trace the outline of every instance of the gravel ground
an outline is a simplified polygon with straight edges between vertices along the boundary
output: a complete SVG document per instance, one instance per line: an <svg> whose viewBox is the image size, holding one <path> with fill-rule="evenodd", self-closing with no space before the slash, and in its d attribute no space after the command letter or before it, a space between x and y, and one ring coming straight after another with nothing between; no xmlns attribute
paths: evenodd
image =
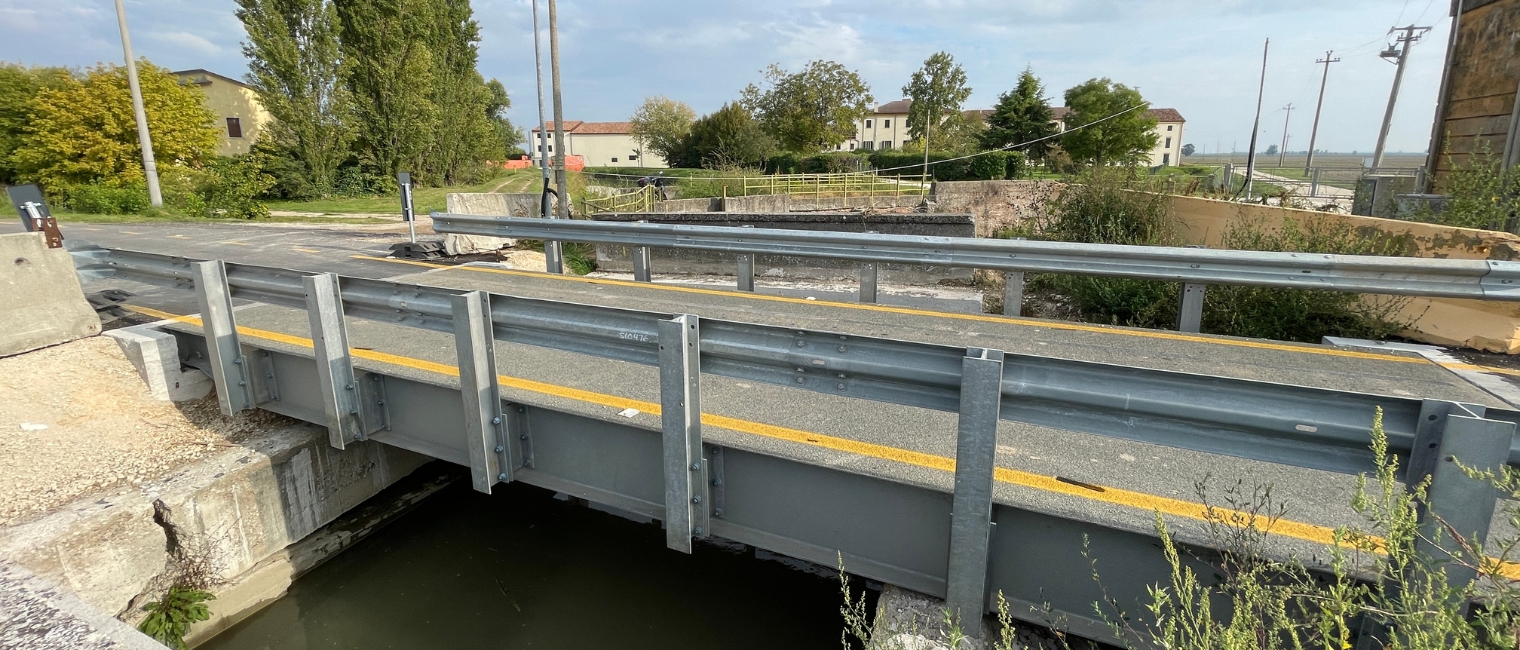
<svg viewBox="0 0 1520 650"><path fill-rule="evenodd" d="M240 442L267 428L294 422L263 410L247 411L230 418L221 415L213 394L202 400L177 404L152 399L133 366L109 337L96 336L0 360L0 526L12 525L44 514L79 498L162 478L178 468Z"/></svg>

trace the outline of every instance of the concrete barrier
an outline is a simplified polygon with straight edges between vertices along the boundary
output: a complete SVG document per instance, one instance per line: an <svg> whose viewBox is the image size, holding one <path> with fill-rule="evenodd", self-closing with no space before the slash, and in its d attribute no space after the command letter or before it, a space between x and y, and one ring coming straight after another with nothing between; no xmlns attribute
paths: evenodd
<svg viewBox="0 0 1520 650"><path fill-rule="evenodd" d="M41 233L0 234L0 356L8 356L97 334L102 330L100 320L85 298L70 255L64 249L48 249Z"/></svg>
<svg viewBox="0 0 1520 650"><path fill-rule="evenodd" d="M163 646L130 626L91 606L58 585L38 577L22 567L0 558L0 648L35 650L163 650Z"/></svg>

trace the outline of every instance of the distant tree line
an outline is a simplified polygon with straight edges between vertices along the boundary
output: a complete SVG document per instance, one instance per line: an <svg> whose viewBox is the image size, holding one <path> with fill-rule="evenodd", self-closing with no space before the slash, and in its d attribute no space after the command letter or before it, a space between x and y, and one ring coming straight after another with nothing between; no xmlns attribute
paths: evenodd
<svg viewBox="0 0 1520 650"><path fill-rule="evenodd" d="M488 171L486 163L521 154L521 134L505 116L511 101L499 80L486 81L477 70L479 31L468 0L236 0L248 38L242 48L251 68L246 78L274 120L259 148L271 158L271 172L278 180L277 193L294 198L390 189L397 171L411 171L419 182L440 186L472 182Z"/></svg>
<svg viewBox="0 0 1520 650"><path fill-rule="evenodd" d="M1037 163L1066 172L1080 165L1138 164L1146 159L1158 140L1153 131L1157 122L1138 91L1105 78L1092 79L1065 91L1064 132L1058 132L1050 102L1039 79L1027 68L991 111L963 111L971 92L965 72L948 52L933 53L901 90L912 103L906 120L910 136L897 150L923 156L927 141L930 162L1018 145L1018 170ZM774 64L761 72L761 83L748 85L736 100L701 118L685 103L661 96L647 98L631 118L632 134L648 152L661 156L671 166L722 169L795 169L797 157L830 152L857 136L857 121L871 114L876 100L859 74L833 61L813 61L794 73ZM820 166L849 167L833 161L820 161Z"/></svg>

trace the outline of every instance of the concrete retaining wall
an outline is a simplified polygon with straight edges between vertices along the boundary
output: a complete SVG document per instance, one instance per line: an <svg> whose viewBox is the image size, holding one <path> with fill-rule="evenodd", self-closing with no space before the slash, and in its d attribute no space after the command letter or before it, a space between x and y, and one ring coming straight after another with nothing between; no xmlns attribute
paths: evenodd
<svg viewBox="0 0 1520 650"><path fill-rule="evenodd" d="M85 299L70 255L63 249L48 249L42 233L0 234L0 353L7 356L96 334L101 331L101 321Z"/></svg>
<svg viewBox="0 0 1520 650"><path fill-rule="evenodd" d="M746 215L736 213L700 212L696 213L645 214L595 217L623 221L645 220L655 223L725 226L751 225L757 228L772 228L850 232L875 231L886 234L968 237L974 232L971 217L965 214L931 214L791 213ZM859 263L846 261L782 256L757 256L755 268L757 276L790 279L845 280L858 278ZM736 271L735 255L726 253L655 248L651 253L654 273L734 275ZM971 270L932 266L887 264L881 267L879 281L885 283L926 286L949 282L970 282ZM598 268L605 271L628 272L632 270L631 247L599 244L596 248Z"/></svg>
<svg viewBox="0 0 1520 650"><path fill-rule="evenodd" d="M486 193L447 193L446 198L446 208L449 213L481 215L501 215L517 217L537 217L540 213L540 195L536 193L526 194Z"/></svg>
<svg viewBox="0 0 1520 650"><path fill-rule="evenodd" d="M351 443L344 452L330 448L324 428L302 423L235 446L160 483L144 484L133 491L80 501L41 519L0 531L0 555L71 591L86 603L131 622L141 617L140 606L158 593L169 561L167 525L187 547L211 560L217 574L231 586L239 584L239 577L397 481L430 459L419 454L372 442ZM284 592L282 587L261 598L220 597L211 607L218 618L245 614ZM217 622L201 624L201 629L216 629ZM155 522L155 507L165 524Z"/></svg>

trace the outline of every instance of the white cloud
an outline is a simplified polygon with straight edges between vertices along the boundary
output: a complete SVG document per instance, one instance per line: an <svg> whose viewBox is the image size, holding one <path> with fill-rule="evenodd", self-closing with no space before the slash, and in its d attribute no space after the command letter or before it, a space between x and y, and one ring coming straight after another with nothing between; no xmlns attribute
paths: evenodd
<svg viewBox="0 0 1520 650"><path fill-rule="evenodd" d="M152 32L146 35L149 38L164 43L191 49L206 54L216 55L223 49L202 36L182 31L176 32Z"/></svg>

